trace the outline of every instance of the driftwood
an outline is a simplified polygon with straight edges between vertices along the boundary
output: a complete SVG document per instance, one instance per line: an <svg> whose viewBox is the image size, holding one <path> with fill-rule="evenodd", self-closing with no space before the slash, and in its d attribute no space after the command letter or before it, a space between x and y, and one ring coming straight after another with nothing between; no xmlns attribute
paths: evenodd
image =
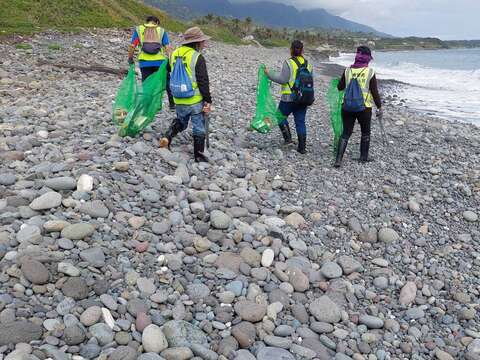
<svg viewBox="0 0 480 360"><path fill-rule="evenodd" d="M118 69L107 67L101 65L95 64L91 66L81 66L66 64L59 63L55 63L43 60L39 60L38 63L39 66L47 65L62 68L86 72L100 72L117 75L125 75L129 72L127 69Z"/></svg>

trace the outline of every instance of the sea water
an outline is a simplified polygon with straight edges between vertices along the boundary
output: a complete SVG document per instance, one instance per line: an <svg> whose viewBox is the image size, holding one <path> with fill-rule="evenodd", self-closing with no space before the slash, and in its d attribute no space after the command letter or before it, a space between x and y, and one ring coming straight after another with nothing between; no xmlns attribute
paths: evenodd
<svg viewBox="0 0 480 360"><path fill-rule="evenodd" d="M394 80L404 83L398 90L397 95L403 99L408 107L442 118L474 123L480 125L480 49L449 49L447 50L434 50L379 52L373 53L374 59L371 65L375 68L378 78L384 80ZM346 66L352 65L354 54L340 54L340 57L330 58L331 62Z"/></svg>

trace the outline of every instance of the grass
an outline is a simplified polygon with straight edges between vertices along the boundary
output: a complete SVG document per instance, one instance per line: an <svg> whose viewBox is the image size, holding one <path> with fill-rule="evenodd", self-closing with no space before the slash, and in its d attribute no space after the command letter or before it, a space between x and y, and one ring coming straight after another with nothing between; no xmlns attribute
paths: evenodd
<svg viewBox="0 0 480 360"><path fill-rule="evenodd" d="M269 39L264 39L259 41L263 46L268 47L289 47L290 45L290 41L288 40L282 39L273 38Z"/></svg>
<svg viewBox="0 0 480 360"><path fill-rule="evenodd" d="M142 23L147 15L154 15L159 18L163 27L170 32L182 32L193 24L187 24L171 18L159 9L153 8L137 0L11 0L3 2L0 14L0 35L28 35L50 29L55 29L61 31L78 31L88 28L132 28L136 25ZM236 45L242 44L241 36L234 31L228 23L218 27L214 24L201 24L202 29L215 40ZM283 46L287 45L279 40L272 39L260 41L264 46ZM61 50L61 45L52 44L47 47L53 51Z"/></svg>
<svg viewBox="0 0 480 360"><path fill-rule="evenodd" d="M62 46L58 44L49 44L48 47L49 50L58 51L62 49Z"/></svg>
<svg viewBox="0 0 480 360"><path fill-rule="evenodd" d="M218 27L211 25L199 25L206 34L210 36L215 40L230 44L237 45L242 44L241 38L236 35L229 29L225 27Z"/></svg>
<svg viewBox="0 0 480 360"><path fill-rule="evenodd" d="M25 43L19 43L15 45L15 48L21 50L28 50L32 49L32 45Z"/></svg>
<svg viewBox="0 0 480 360"><path fill-rule="evenodd" d="M28 34L49 29L56 29L64 31L73 31L85 28L130 28L143 21L147 15L155 15L160 18L162 24L168 31L180 32L184 30L186 26L179 22L170 18L160 10L149 7L136 0L11 0L3 2L0 14L0 35Z"/></svg>

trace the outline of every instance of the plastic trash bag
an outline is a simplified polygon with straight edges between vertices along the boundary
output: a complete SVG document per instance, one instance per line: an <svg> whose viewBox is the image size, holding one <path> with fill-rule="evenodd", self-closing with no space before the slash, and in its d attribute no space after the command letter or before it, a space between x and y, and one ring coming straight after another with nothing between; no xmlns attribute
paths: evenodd
<svg viewBox="0 0 480 360"><path fill-rule="evenodd" d="M132 110L135 105L136 98L137 94L137 86L135 70L135 66L131 65L129 69L128 74L122 82L119 89L118 89L113 107L113 121L117 126L121 127L127 117L128 113Z"/></svg>
<svg viewBox="0 0 480 360"><path fill-rule="evenodd" d="M141 88L136 90L134 105L128 112L128 113L120 127L119 135L123 137L127 136L134 137L139 134L154 121L156 115L162 108L163 100L163 96L166 89L167 67L166 61L164 62L158 71L148 77L143 83Z"/></svg>
<svg viewBox="0 0 480 360"><path fill-rule="evenodd" d="M330 119L331 125L333 132L334 137L333 146L333 150L334 154L336 154L338 143L343 132L342 108L344 93L344 91L338 91L339 79L333 79L330 84L327 94L327 100L329 105L330 113Z"/></svg>
<svg viewBox="0 0 480 360"><path fill-rule="evenodd" d="M273 127L281 122L285 119L285 116L278 110L276 102L271 93L271 82L265 74L265 65L262 64L259 69L258 73L257 96L256 114L250 125L252 129L264 134L270 132Z"/></svg>

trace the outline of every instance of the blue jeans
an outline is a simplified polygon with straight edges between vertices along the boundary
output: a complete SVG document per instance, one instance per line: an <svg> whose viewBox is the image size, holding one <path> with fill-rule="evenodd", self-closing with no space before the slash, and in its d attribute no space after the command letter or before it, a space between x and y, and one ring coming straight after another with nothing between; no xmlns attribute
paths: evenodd
<svg viewBox="0 0 480 360"><path fill-rule="evenodd" d="M187 129L190 119L192 120L193 134L195 136L205 136L205 124L203 111L203 102L200 103L192 105L176 105L176 111L177 117L182 127L182 131Z"/></svg>
<svg viewBox="0 0 480 360"><path fill-rule="evenodd" d="M297 135L306 135L307 131L305 122L306 118L307 107L305 106L299 105L292 102L288 102L280 101L279 106L279 110L287 119L289 115L293 113L296 129ZM279 125L288 125L288 120L286 119Z"/></svg>

